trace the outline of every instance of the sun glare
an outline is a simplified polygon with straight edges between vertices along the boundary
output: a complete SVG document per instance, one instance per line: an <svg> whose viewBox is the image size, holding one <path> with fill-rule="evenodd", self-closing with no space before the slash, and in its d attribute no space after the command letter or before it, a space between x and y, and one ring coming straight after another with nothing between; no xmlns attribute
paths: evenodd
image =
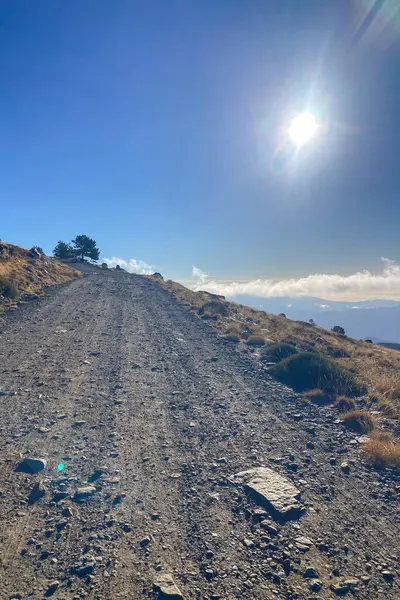
<svg viewBox="0 0 400 600"><path fill-rule="evenodd" d="M302 146L306 143L312 138L315 133L317 128L317 124L315 118L310 112L305 112L300 114L293 119L288 130L288 134L290 138L298 147Z"/></svg>

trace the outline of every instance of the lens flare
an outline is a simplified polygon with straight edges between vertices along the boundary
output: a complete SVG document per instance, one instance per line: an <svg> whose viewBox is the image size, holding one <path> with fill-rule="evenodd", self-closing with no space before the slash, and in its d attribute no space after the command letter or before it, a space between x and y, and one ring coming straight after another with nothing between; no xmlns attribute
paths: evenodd
<svg viewBox="0 0 400 600"><path fill-rule="evenodd" d="M293 119L288 130L288 135L295 145L299 147L304 145L306 143L312 138L315 133L317 129L317 125L315 117L309 112L305 112L300 114Z"/></svg>
<svg viewBox="0 0 400 600"><path fill-rule="evenodd" d="M57 466L58 471L60 471L64 470L65 466L63 463L59 463Z"/></svg>

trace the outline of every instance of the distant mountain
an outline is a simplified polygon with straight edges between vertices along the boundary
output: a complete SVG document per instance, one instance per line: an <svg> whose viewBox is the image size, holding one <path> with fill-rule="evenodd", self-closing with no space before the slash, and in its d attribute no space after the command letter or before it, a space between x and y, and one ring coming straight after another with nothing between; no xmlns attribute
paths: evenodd
<svg viewBox="0 0 400 600"><path fill-rule="evenodd" d="M288 318L298 320L307 321L312 318L319 326L329 329L336 325L342 326L350 337L362 339L371 339L375 342L389 342L396 343L400 342L400 302L396 301L378 299L356 302L331 301L315 297L282 297L264 298L248 295L242 295L228 298L230 300L275 314L285 313Z"/></svg>
<svg viewBox="0 0 400 600"><path fill-rule="evenodd" d="M387 348L393 349L399 351L400 351L400 343L381 342L380 342L379 345L383 346Z"/></svg>

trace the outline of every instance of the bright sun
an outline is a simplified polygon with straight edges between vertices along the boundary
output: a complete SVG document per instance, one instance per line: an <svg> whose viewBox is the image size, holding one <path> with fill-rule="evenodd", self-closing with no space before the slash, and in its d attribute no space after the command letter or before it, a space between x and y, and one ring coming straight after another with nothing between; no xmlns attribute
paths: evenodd
<svg viewBox="0 0 400 600"><path fill-rule="evenodd" d="M305 112L300 114L293 119L288 130L288 134L291 139L298 147L302 146L306 143L312 138L315 133L317 128L317 124L315 118L310 112Z"/></svg>

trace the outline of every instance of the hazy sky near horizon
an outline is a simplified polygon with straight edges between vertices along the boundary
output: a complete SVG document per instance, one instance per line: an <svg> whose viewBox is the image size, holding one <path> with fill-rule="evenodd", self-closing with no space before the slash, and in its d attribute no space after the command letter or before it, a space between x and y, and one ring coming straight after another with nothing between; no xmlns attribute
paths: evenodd
<svg viewBox="0 0 400 600"><path fill-rule="evenodd" d="M350 276L365 269L382 272L381 256L400 261L399 243L400 125L400 9L396 0L323 0L151 0L81 0L58 1L3 0L0 5L0 179L1 239L26 246L38 244L49 253L59 239L68 240L82 232L97 239L102 257L118 257L138 271L147 264L174 279L190 279L194 264L217 280L269 280L280 277L302 280L311 274ZM285 137L290 119L306 109L313 111L320 126L316 136L296 153Z"/></svg>

